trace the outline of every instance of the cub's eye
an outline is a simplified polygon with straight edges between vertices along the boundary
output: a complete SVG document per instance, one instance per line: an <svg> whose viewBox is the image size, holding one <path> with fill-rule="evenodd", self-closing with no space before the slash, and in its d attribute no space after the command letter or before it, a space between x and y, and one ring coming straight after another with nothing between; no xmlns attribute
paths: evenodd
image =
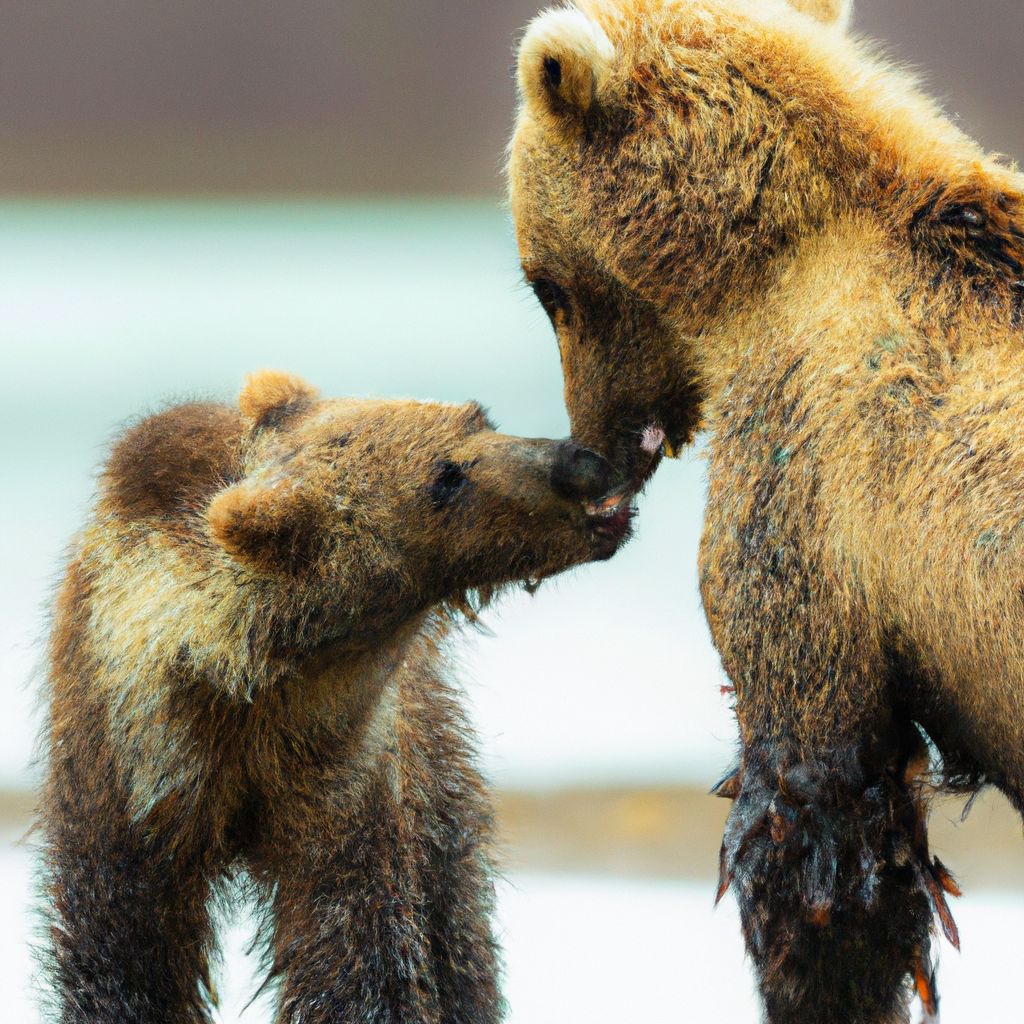
<svg viewBox="0 0 1024 1024"><path fill-rule="evenodd" d="M465 471L471 467L471 463L456 463L449 460L440 460L435 465L435 476L428 488L432 507L436 510L452 504L469 483Z"/></svg>
<svg viewBox="0 0 1024 1024"><path fill-rule="evenodd" d="M538 278L530 283L535 295L553 322L557 313L562 312L567 318L570 310L569 297L563 288L548 279Z"/></svg>

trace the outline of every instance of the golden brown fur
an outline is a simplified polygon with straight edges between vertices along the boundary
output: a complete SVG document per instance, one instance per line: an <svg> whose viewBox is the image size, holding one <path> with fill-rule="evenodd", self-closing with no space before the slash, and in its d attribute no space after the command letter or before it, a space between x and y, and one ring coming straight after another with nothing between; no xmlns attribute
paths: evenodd
<svg viewBox="0 0 1024 1024"><path fill-rule="evenodd" d="M524 269L556 325L574 437L610 458L627 479L645 474L637 434L664 430L669 450L709 430L710 495L700 562L702 594L716 644L735 687L742 746L739 771L722 792L737 797L723 849L723 885L734 881L770 1021L903 1022L910 978L935 1002L928 953L929 907L955 938L942 893L954 885L927 852L920 726L938 746L950 785L997 784L1024 811L1024 450L1017 433L1024 406L1024 179L967 140L909 81L843 35L849 4L750 0L579 0L575 15L544 14L525 36L518 60L522 101L510 158L512 201ZM561 87L587 78L590 61L591 97Z"/></svg>
<svg viewBox="0 0 1024 1024"><path fill-rule="evenodd" d="M458 613L510 582L539 579L577 563L610 555L628 530L628 516L597 518L581 504L607 490L604 462L573 444L499 436L478 406L319 399L308 384L283 374L265 373L250 379L237 407L197 403L178 406L144 420L119 438L106 465L96 506L72 551L54 612L50 654L49 765L42 810L54 1010L64 1024L166 1024L210 1020L211 900L225 877L244 868L268 909L268 965L279 990L278 1021L366 1024L489 1024L501 1015L491 929L490 808L455 692L446 681L444 640Z"/></svg>

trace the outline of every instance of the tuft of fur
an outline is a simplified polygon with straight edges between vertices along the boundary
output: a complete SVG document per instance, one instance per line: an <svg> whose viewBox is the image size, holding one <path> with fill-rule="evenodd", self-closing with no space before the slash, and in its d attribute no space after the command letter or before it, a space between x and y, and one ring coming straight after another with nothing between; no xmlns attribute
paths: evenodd
<svg viewBox="0 0 1024 1024"><path fill-rule="evenodd" d="M263 426L272 425L267 421L272 417L280 418L290 410L294 410L317 397L317 391L301 378L281 371L263 370L248 375L239 398L239 406L243 416L255 424Z"/></svg>
<svg viewBox="0 0 1024 1024"><path fill-rule="evenodd" d="M723 850L723 882L734 881L770 1024L820 1019L841 1024L903 1024L912 983L934 1003L929 912L954 935L943 895L953 884L926 854L927 804L908 764L922 728L941 755L946 784L964 790L991 781L1024 812L1024 612L1019 595L1024 559L1019 510L1024 499L1024 448L1018 438L1024 398L1024 178L970 141L910 79L841 31L849 5L798 0L579 0L576 8L603 28L616 54L598 108L568 142L523 94L509 160L511 200L524 272L551 316L560 349L573 435L635 477L639 434L657 427L671 450L709 431L709 498L700 557L701 592L711 631L734 689L742 748L737 776L724 788L736 800Z"/></svg>
<svg viewBox="0 0 1024 1024"><path fill-rule="evenodd" d="M211 904L241 870L265 907L268 981L277 988L281 1024L494 1024L502 1015L492 930L492 813L459 697L448 679L446 640L458 621L502 587L525 577L535 580L611 552L578 501L554 490L555 463L572 445L497 435L478 406L320 399L307 383L285 374L263 373L249 379L236 408L208 403L179 405L142 421L119 437L105 466L95 508L75 541L54 606L49 651L48 771L41 806L48 947L45 957L55 1016L65 1024L209 1022L214 998Z"/></svg>

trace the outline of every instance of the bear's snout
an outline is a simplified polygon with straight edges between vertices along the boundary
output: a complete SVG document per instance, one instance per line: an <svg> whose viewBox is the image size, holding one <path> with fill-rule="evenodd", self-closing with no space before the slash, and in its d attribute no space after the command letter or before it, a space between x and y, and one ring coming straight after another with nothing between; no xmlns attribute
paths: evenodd
<svg viewBox="0 0 1024 1024"><path fill-rule="evenodd" d="M613 488L614 474L612 467L602 456L570 440L559 442L555 452L550 478L552 487L560 496L573 500L594 500L606 494Z"/></svg>

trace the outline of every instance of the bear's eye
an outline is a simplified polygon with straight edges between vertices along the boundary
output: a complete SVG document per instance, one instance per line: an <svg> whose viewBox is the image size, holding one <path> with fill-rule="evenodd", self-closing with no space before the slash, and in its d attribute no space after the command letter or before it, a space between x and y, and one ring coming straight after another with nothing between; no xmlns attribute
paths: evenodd
<svg viewBox="0 0 1024 1024"><path fill-rule="evenodd" d="M465 470L471 467L470 463L456 463L449 460L439 460L435 466L435 476L429 487L430 498L432 507L436 510L451 504L469 483Z"/></svg>
<svg viewBox="0 0 1024 1024"><path fill-rule="evenodd" d="M553 322L557 313L561 312L568 318L569 308L569 297L565 290L555 283L545 278L538 278L530 283L535 295Z"/></svg>

